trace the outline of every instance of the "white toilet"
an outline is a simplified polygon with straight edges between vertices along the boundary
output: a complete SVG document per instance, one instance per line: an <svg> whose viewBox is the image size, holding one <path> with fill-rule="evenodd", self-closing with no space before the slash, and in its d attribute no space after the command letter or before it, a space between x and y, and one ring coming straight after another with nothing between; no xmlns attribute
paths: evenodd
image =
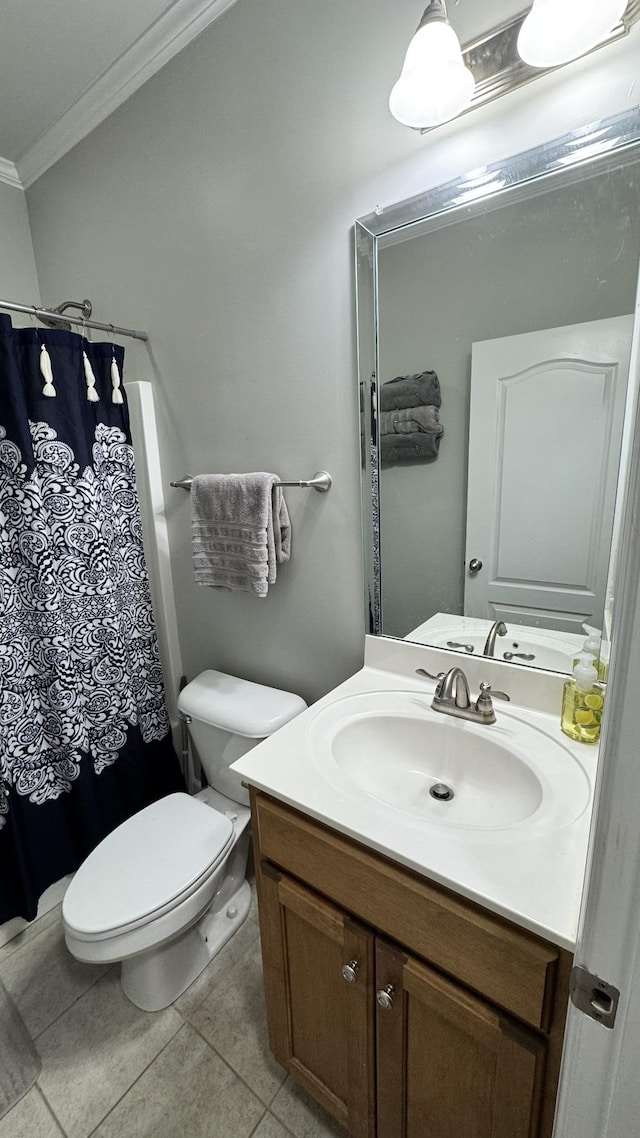
<svg viewBox="0 0 640 1138"><path fill-rule="evenodd" d="M210 670L201 673L181 691L178 702L209 785L194 797L179 792L159 800L124 822L97 846L77 871L63 899L62 915L67 947L77 959L94 963L122 962L121 983L127 997L140 1008L152 1011L166 1007L182 993L243 922L250 908L250 890L245 875L250 837L248 794L229 765L307 707L302 697Z"/></svg>

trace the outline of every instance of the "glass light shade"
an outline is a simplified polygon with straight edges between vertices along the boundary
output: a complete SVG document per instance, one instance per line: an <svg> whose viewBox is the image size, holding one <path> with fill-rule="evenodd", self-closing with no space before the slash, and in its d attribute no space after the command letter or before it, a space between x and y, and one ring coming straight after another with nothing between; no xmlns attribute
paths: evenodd
<svg viewBox="0 0 640 1138"><path fill-rule="evenodd" d="M471 103L475 85L472 73L464 64L460 44L452 27L446 21L438 19L428 22L418 30L409 45L401 74L391 92L389 106L394 117L404 125L418 129L437 126L455 117Z"/></svg>
<svg viewBox="0 0 640 1138"><path fill-rule="evenodd" d="M542 68L559 66L579 57L600 43L620 20L627 6L627 0L534 0L532 9L522 25L517 42L517 50L523 61L531 66Z"/></svg>

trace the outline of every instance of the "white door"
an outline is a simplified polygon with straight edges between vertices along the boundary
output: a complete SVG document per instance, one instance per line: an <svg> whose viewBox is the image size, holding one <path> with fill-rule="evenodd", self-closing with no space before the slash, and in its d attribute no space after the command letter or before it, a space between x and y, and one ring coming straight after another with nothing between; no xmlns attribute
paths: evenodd
<svg viewBox="0 0 640 1138"><path fill-rule="evenodd" d="M625 316L475 343L472 352L464 614L580 633L583 620L602 626L629 363L633 316Z"/></svg>
<svg viewBox="0 0 640 1138"><path fill-rule="evenodd" d="M553 1138L635 1138L640 1132L640 1080L639 1076L640 1034L640 828L637 821L640 799L640 763L638 759L638 694L640 690L640 416L638 408L638 343L640 328L638 324L630 374L635 377L634 406L629 413L629 426L634 435L629 467L625 514L621 526L621 546L615 585L614 641L599 762L595 821L592 834L589 871L575 962L621 991L614 1028L605 1028L570 1004L555 1125Z"/></svg>

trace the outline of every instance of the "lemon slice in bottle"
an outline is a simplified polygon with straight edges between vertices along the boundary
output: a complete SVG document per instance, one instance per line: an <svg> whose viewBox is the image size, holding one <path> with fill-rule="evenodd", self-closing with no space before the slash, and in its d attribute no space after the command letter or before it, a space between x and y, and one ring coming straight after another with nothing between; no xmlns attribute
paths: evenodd
<svg viewBox="0 0 640 1138"><path fill-rule="evenodd" d="M581 726L596 726L598 721L592 711L586 710L579 710L575 712L575 722Z"/></svg>

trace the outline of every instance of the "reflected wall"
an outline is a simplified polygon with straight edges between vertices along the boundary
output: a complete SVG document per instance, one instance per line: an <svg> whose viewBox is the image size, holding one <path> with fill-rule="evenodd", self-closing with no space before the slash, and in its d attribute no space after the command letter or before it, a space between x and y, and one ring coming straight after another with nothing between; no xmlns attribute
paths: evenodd
<svg viewBox="0 0 640 1138"><path fill-rule="evenodd" d="M463 614L471 346L474 342L632 313L634 307L640 247L637 217L640 172L631 164L556 187L551 183L528 198L511 203L504 197L470 206L441 227L413 238L410 226L403 240L378 250L379 382L431 368L440 376L444 433L437 459L383 466L380 471L380 537L382 628L385 635L402 636L437 612ZM545 405L532 429L539 435L540 457L544 462L545 420L554 410Z"/></svg>

